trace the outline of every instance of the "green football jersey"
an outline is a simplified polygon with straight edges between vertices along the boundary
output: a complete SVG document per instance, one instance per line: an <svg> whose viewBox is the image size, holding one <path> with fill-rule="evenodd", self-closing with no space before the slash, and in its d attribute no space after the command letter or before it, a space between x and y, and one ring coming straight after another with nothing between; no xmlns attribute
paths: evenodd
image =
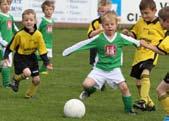
<svg viewBox="0 0 169 121"><path fill-rule="evenodd" d="M4 40L9 43L11 40L14 34L15 31L16 33L14 21L13 17L9 14L5 14L1 12L0 13L0 36L2 40Z"/></svg>
<svg viewBox="0 0 169 121"><path fill-rule="evenodd" d="M140 42L130 37L124 35L117 32L116 32L114 36L111 40L103 33L99 34L94 37L80 42L67 49L63 52L63 56L69 55L70 54L76 51L82 50L86 50L92 48L96 48L97 50L97 56L98 60L96 62L95 67L101 69L105 71L110 71L114 69L114 68L121 67L123 62L123 53L122 49L124 46L133 45L140 46Z"/></svg>
<svg viewBox="0 0 169 121"><path fill-rule="evenodd" d="M44 17L43 16L39 26L39 31L42 33L43 37L44 40L47 48L52 48L53 42L53 35L52 37L53 28L54 20L52 19L48 19Z"/></svg>

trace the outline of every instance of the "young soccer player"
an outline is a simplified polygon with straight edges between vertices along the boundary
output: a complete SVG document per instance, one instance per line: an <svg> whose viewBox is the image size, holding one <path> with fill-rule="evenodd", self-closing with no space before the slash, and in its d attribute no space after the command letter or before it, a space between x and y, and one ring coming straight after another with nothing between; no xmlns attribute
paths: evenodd
<svg viewBox="0 0 169 121"><path fill-rule="evenodd" d="M96 48L97 50L98 60L96 64L94 65L93 69L88 75L86 79L84 80L83 85L84 90L80 95L80 99L84 99L88 97L94 92L96 88L101 90L102 85L106 82L112 87L116 86L117 84L122 94L122 100L123 98L125 112L132 113L136 114L135 113L132 109L132 100L131 95L126 82L120 68L122 65L122 58L123 54L122 49L124 46L131 45L135 44L133 45L139 46L140 42L132 38L116 32L118 24L117 16L113 13L112 12L108 12L102 16L101 19L103 30L103 32L93 37L86 40L80 42L64 50L63 55L64 56L66 56L74 52L81 50L86 50L92 48Z"/></svg>
<svg viewBox="0 0 169 121"><path fill-rule="evenodd" d="M0 57L1 55L0 59L2 62L2 57L4 53L5 49L5 46L10 42L12 38L14 33L18 30L14 23L14 19L13 19L12 15L11 15L8 13L10 9L10 3L9 5L8 0L0 0L0 40L6 43L1 44L0 50L1 52ZM2 77L3 86L6 87L8 87L10 82L10 72L12 64L12 54L10 54L10 61L8 66L4 65L3 66L1 61L1 67L2 67L1 71Z"/></svg>
<svg viewBox="0 0 169 121"><path fill-rule="evenodd" d="M10 52L14 51L14 67L15 73L13 77L13 83L10 84L10 85L13 90L13 91L17 92L19 88L19 84L21 80L26 79L26 77L32 76L32 83L30 87L28 89L25 95L26 98L30 98L35 95L37 89L40 82L39 71L37 58L35 53L37 49L44 63L48 69L52 69L53 68L51 64L50 65L49 60L47 56L47 50L41 33L37 30L36 25L36 14L33 9L28 9L24 11L22 15L22 21L24 28L18 32L16 34L8 46L7 46L4 57L4 62L7 66L9 61L8 57Z"/></svg>
<svg viewBox="0 0 169 121"><path fill-rule="evenodd" d="M45 44L47 48L48 53L47 55L49 59L50 57L50 60L53 56L52 52L53 44L53 36L52 36L54 21L52 18L52 16L54 12L55 6L54 7L54 2L52 1L47 0L43 2L41 6L42 10L44 14L44 17L42 17L40 24L38 28L41 33L42 33L44 41L45 41ZM40 68L40 72L43 74L48 74L47 70L45 65L43 64Z"/></svg>
<svg viewBox="0 0 169 121"><path fill-rule="evenodd" d="M165 38L162 40L160 42L157 46L151 45L153 44L142 43L144 46L156 52L157 53L165 55L169 54L169 6L167 7L165 7L161 9L158 13L159 18L161 26L163 27L163 29L167 30L165 34ZM169 71L164 78L158 86L157 88L157 92L159 100L166 114L165 118L164 116L164 121L169 121L169 92L168 94L169 86Z"/></svg>
<svg viewBox="0 0 169 121"><path fill-rule="evenodd" d="M99 17L95 19L90 23L87 34L89 39L90 38L91 38L104 31L103 30L101 23L101 16L105 14L106 12L111 11L110 4L111 6L111 2L107 0L101 0L99 1L98 2L98 11L97 9L99 16ZM89 61L90 65L91 65L93 66L95 62L95 59L97 59L96 57L97 53L97 49L95 48L91 48L90 51L90 57ZM101 89L102 92L105 88L105 83Z"/></svg>
<svg viewBox="0 0 169 121"><path fill-rule="evenodd" d="M140 109L144 111L155 111L155 105L151 98L150 97L149 93L150 91L150 75L152 68L156 65L158 57L158 54L157 54L150 50L143 47L141 47L136 49L134 59L132 66L131 74L130 75L136 79L136 85L138 89L140 99L139 100L135 102L134 107ZM164 31L160 25L158 17L155 16L157 10L156 9L156 5L154 1L152 0L142 0L139 6L141 14L142 17L138 20L131 30L131 32L128 32L126 33L133 37L139 39L144 39L148 42L152 43L153 45L157 45L159 42L164 36Z"/></svg>
<svg viewBox="0 0 169 121"><path fill-rule="evenodd" d="M99 0L98 7L98 11L99 17L93 20L90 24L88 29L88 33L86 34L88 34L88 38L94 37L96 35L104 31L103 30L101 23L101 16L105 14L106 12L111 11L110 7L109 6L111 3L106 0L103 1L104 0L101 0L100 2ZM94 65L96 57L97 50L95 49L97 48L94 48L90 49L90 59L89 61L91 62L88 62L92 65Z"/></svg>

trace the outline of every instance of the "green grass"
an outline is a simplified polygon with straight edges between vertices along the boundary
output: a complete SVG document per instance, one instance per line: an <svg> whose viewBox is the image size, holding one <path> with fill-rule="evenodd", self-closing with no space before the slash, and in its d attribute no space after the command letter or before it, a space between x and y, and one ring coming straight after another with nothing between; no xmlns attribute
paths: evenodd
<svg viewBox="0 0 169 121"><path fill-rule="evenodd" d="M0 121L132 121L162 121L164 113L157 99L156 91L155 91L158 84L165 74L168 68L167 66L167 57L161 57L159 63L152 72L151 83L151 96L155 103L156 103L157 111L153 112L143 112L139 111L139 114L135 116L131 116L125 113L124 114L121 95L118 89L114 90L107 86L105 91L103 92L98 91L89 98L84 102L86 106L86 115L81 119L64 118L63 113L63 109L64 103L68 100L72 98L78 98L79 95L82 89L81 84L86 76L89 72L91 68L88 63L88 55L89 51L84 51L72 54L71 56L66 57L62 57L61 52L67 47L77 42L86 38L86 34L87 30L83 29L56 29L54 32L55 39L54 44L54 56L53 60L54 70L48 75L41 75L41 84L37 94L35 98L31 99L24 99L24 94L27 88L31 82L31 80L25 80L21 82L20 89L18 93L13 93L10 89L0 88ZM134 80L129 76L134 51L134 47L126 47L124 53L124 65L122 68L123 72L128 83L134 100L138 98Z"/></svg>

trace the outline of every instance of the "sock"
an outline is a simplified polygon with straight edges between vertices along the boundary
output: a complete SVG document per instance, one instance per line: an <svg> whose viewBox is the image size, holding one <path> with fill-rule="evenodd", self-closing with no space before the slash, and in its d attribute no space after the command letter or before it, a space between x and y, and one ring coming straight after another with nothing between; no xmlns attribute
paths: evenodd
<svg viewBox="0 0 169 121"><path fill-rule="evenodd" d="M41 71L39 72L43 72L47 71L47 69L45 65L43 63L39 70Z"/></svg>
<svg viewBox="0 0 169 121"><path fill-rule="evenodd" d="M16 73L13 77L14 80L19 81L20 81L26 78L24 74L23 73L18 75Z"/></svg>
<svg viewBox="0 0 169 121"><path fill-rule="evenodd" d="M141 89L141 85L136 85L138 91L139 97L140 95Z"/></svg>
<svg viewBox="0 0 169 121"><path fill-rule="evenodd" d="M150 86L150 82L149 75L143 74L142 77L141 81L141 85L140 96L142 101L143 99L146 103L147 105L148 101L149 94Z"/></svg>
<svg viewBox="0 0 169 121"><path fill-rule="evenodd" d="M161 104L167 116L168 115L169 117L169 95L167 94L161 97L159 97L160 104Z"/></svg>
<svg viewBox="0 0 169 121"><path fill-rule="evenodd" d="M1 74L2 72L2 78L3 86L6 87L9 85L10 81L10 68L8 67L3 67L2 70Z"/></svg>
<svg viewBox="0 0 169 121"><path fill-rule="evenodd" d="M34 96L38 88L38 85L36 85L32 83L31 84L26 92L25 97L29 98L30 97Z"/></svg>
<svg viewBox="0 0 169 121"><path fill-rule="evenodd" d="M91 87L84 90L88 93L89 97L92 93L96 92L96 88L95 87Z"/></svg>
<svg viewBox="0 0 169 121"><path fill-rule="evenodd" d="M130 112L132 109L132 100L131 96L123 96L122 99L124 104L124 108L125 112Z"/></svg>
<svg viewBox="0 0 169 121"><path fill-rule="evenodd" d="M148 104L146 104L150 107L153 107L155 105L151 98L150 97L149 95L148 98Z"/></svg>

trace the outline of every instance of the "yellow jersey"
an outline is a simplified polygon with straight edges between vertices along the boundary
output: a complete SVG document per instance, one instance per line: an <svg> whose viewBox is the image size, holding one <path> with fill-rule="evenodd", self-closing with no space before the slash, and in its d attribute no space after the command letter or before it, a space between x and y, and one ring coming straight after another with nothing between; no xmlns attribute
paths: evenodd
<svg viewBox="0 0 169 121"><path fill-rule="evenodd" d="M131 30L134 34L136 38L140 40L141 39L143 39L148 42L152 44L153 45L158 45L161 39L162 41L163 37L164 39L165 33L159 22L159 20L157 17L154 21L150 22L147 22L142 19L144 18L140 18L136 24L135 24ZM157 54L151 50L147 49L143 47L140 47L136 49L134 57L133 66L139 63L140 62L151 59L154 60L153 64L155 65L157 64L158 54Z"/></svg>
<svg viewBox="0 0 169 121"><path fill-rule="evenodd" d="M90 23L89 28L87 34L90 39L90 33L93 31L101 28L101 22L100 17L94 20Z"/></svg>
<svg viewBox="0 0 169 121"><path fill-rule="evenodd" d="M47 53L47 51L42 35L39 31L40 30L37 30L33 33L32 34L28 33L25 29L20 30L22 31L17 32L13 39L12 40L9 45L9 49L12 51L14 51L18 53L18 54L25 55L30 55L34 53L38 50L40 55L42 55L46 53Z"/></svg>
<svg viewBox="0 0 169 121"><path fill-rule="evenodd" d="M169 31L167 32L166 33L166 37L161 41L157 47L157 48L167 54L169 54Z"/></svg>

